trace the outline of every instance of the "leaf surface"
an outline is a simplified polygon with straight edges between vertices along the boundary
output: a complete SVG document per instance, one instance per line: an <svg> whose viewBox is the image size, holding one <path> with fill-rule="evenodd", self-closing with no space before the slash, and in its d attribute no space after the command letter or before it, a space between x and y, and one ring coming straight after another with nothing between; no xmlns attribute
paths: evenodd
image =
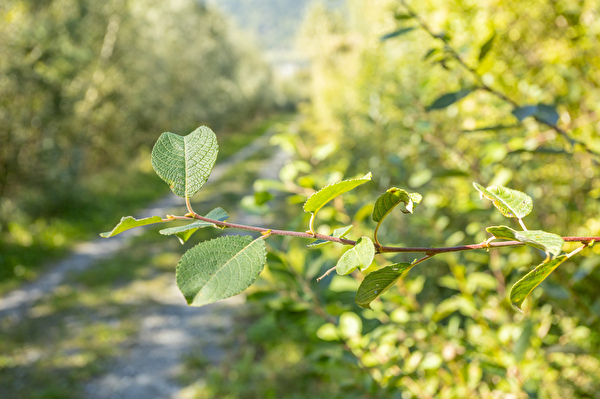
<svg viewBox="0 0 600 399"><path fill-rule="evenodd" d="M478 61L482 61L492 48L495 37L495 32L481 47L478 59Z"/></svg>
<svg viewBox="0 0 600 399"><path fill-rule="evenodd" d="M243 291L253 283L262 271L266 262L266 246L264 240L260 237L254 240L249 236L225 236L203 242L188 250L182 257L177 266L176 273L177 285L188 303L193 306L200 306L233 296Z"/></svg>
<svg viewBox="0 0 600 399"><path fill-rule="evenodd" d="M506 226L492 226L485 229L497 239L515 240L542 250L548 254L555 256L561 253L564 242L561 236L543 231L539 230L518 231Z"/></svg>
<svg viewBox="0 0 600 399"><path fill-rule="evenodd" d="M162 218L159 216L148 217L148 218L137 219L131 216L125 216L127 217L122 217L120 221L111 231L107 232L100 233L100 237L107 238L112 237L122 232L132 228L146 225L156 223L163 222Z"/></svg>
<svg viewBox="0 0 600 399"><path fill-rule="evenodd" d="M207 126L201 126L190 134L183 136L168 132L163 133L159 138L153 148L151 156L152 165L159 177L165 181L176 195L185 198L189 198L196 194L207 181L216 160L218 149L216 135Z"/></svg>
<svg viewBox="0 0 600 399"><path fill-rule="evenodd" d="M352 228L353 227L352 225L348 225L340 228L335 229L332 234L331 237L339 238L343 238ZM332 241L325 240L321 239L319 239L307 245L307 247L312 248L318 248L332 242Z"/></svg>
<svg viewBox="0 0 600 399"><path fill-rule="evenodd" d="M408 33L416 28L413 27L405 27L389 33L385 35L383 35L380 39L382 42L395 37L398 37L407 33Z"/></svg>
<svg viewBox="0 0 600 399"><path fill-rule="evenodd" d="M500 186L492 186L485 188L477 183L473 183L474 187L479 191L481 196L489 199L500 212L505 216L510 218L515 217L519 219L523 218L531 212L533 208L533 203L531 197L522 192L504 187Z"/></svg>
<svg viewBox="0 0 600 399"><path fill-rule="evenodd" d="M310 196L304 205L304 211L306 212L315 213L331 200L338 196L355 188L371 180L372 175L369 173L362 178L352 179L341 181L327 186L316 192Z"/></svg>
<svg viewBox="0 0 600 399"><path fill-rule="evenodd" d="M375 253L375 248L373 242L367 237L362 237L357 241L356 245L345 252L338 261L336 265L336 272L340 275L346 275L358 268L363 271L370 266L373 260Z"/></svg>
<svg viewBox="0 0 600 399"><path fill-rule="evenodd" d="M474 90L470 89L463 89L459 91L445 94L437 98L433 103L426 107L426 111L430 111L445 108L451 105L465 97Z"/></svg>
<svg viewBox="0 0 600 399"><path fill-rule="evenodd" d="M418 193L411 193L399 188L393 187L389 189L376 200L373 211L372 216L373 221L380 222L401 202L405 204L406 210L400 210L404 213L412 213L414 208L419 204L423 197Z"/></svg>
<svg viewBox="0 0 600 399"><path fill-rule="evenodd" d="M542 263L514 284L510 292L510 300L513 306L520 310L523 302L530 293L545 279L562 263L568 259L568 256L563 254L548 262Z"/></svg>
<svg viewBox="0 0 600 399"><path fill-rule="evenodd" d="M391 287L407 272L413 267L410 263L400 263L388 266L373 272L366 276L359 287L355 299L355 303L363 308L370 308L370 303Z"/></svg>
<svg viewBox="0 0 600 399"><path fill-rule="evenodd" d="M179 240L183 244L189 239L194 232L201 228L212 226L213 227L219 227L212 223L200 220L197 220L193 222L186 225L169 228L160 230L159 233L165 235L176 235ZM209 212L205 217L208 218L220 221L224 221L228 219L229 215L222 208L218 207Z"/></svg>
<svg viewBox="0 0 600 399"><path fill-rule="evenodd" d="M540 104L533 105L513 108L512 114L516 117L521 121L528 117L534 117L539 121L544 123L550 126L556 126L557 122L558 122L560 117L555 107L550 105L540 103Z"/></svg>

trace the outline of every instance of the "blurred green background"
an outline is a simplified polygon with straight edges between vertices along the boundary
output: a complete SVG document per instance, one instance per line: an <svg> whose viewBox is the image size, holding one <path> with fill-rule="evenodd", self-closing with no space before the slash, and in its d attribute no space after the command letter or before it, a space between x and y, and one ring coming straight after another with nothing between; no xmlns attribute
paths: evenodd
<svg viewBox="0 0 600 399"><path fill-rule="evenodd" d="M152 144L163 130L184 134L205 123L218 134L222 160L274 125L277 132L272 141L293 156L279 173L280 183L255 181L253 165L278 147L257 156L201 198L230 210L254 190L282 191L261 208L267 226L305 231L308 219L300 210L307 193L341 179L373 172L373 181L319 212L318 229L323 233L353 222L352 239L373 233L369 213L377 196L392 185L420 192L424 198L414 215L392 214L379 231L380 242L398 246L441 246L480 242L487 238L486 226L511 223L478 197L471 182L505 185L528 193L534 200L534 212L524 220L528 227L567 236L599 236L600 224L600 148L600 1L414 1L409 3L431 31L445 38L445 43L422 30L400 2L391 0L305 1L93 1L87 0L3 1L0 12L0 294L36 278L49 259L58 259L76 242L108 229L119 219L169 192L151 170L149 156ZM337 245L309 251L301 240L270 238L269 266L249 293L249 306L232 331L226 361L214 364L194 352L184 361L181 381L190 397L205 398L350 398L505 398L599 397L600 387L600 273L600 247L594 246L561 266L533 294L524 314L513 309L506 292L520 277L545 258L530 247L441 255L415 268L367 311L352 302L362 275L330 277L317 284L315 278L334 265L344 249ZM104 262L45 298L42 315L20 322L2 321L0 389L20 397L81 397L80 382L99 374L111 360L122 355L122 343L136 334L135 314L149 301L143 294L133 303L123 291L137 284L154 284L156 275L174 280L174 267L182 250L171 242L147 235L135 240L143 248L124 251L125 267L116 260ZM483 83L522 106L547 104L558 110L559 126L580 143L574 146L554 130L530 117L520 121L511 112L515 106L485 90L477 90L446 108L427 110L438 97ZM91 311L97 329L67 328L73 316L85 321ZM415 259L411 255L378 256L378 265ZM411 26L415 29L384 41L382 36ZM448 55L447 43L472 71ZM103 316L118 320L117 326L103 323ZM78 347L76 362L68 353ZM38 332L54 324L45 337ZM155 252L142 250L150 242ZM96 313L108 306L108 315Z"/></svg>

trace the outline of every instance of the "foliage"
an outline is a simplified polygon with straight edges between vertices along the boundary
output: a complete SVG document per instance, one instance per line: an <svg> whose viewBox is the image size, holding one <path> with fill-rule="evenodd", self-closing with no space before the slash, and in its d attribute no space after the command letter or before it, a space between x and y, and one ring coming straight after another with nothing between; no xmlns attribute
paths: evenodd
<svg viewBox="0 0 600 399"><path fill-rule="evenodd" d="M185 0L173 3L154 0L130 1L57 0L37 2L6 0L0 6L0 143L0 277L3 281L33 278L44 260L61 254L76 239L89 236L86 232L97 229L101 220L140 206L163 194L154 179L148 179L147 155L155 139L147 134L155 129L187 129L200 121L219 127L221 141L256 117L271 111L273 94L270 84L270 71L255 49L220 13L195 1ZM122 181L138 181L137 188ZM114 191L116 195L106 199L106 193Z"/></svg>

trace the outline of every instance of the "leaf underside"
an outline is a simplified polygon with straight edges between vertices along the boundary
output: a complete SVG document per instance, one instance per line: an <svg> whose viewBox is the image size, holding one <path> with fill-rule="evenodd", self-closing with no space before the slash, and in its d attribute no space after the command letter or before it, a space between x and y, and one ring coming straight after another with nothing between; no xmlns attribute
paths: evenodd
<svg viewBox="0 0 600 399"><path fill-rule="evenodd" d="M479 191L481 196L486 198L491 201L498 210L506 217L521 219L531 212L533 208L533 203L531 197L524 193L519 191L500 186L492 186L485 188L477 183L473 183L474 187Z"/></svg>
<svg viewBox="0 0 600 399"><path fill-rule="evenodd" d="M216 160L218 149L216 137L212 130L205 126L201 126L190 134L183 136L168 132L163 133L159 138L153 148L151 156L152 165L158 176L167 183L175 194L183 198L189 198L196 194L207 181Z"/></svg>
<svg viewBox="0 0 600 399"><path fill-rule="evenodd" d="M355 303L363 308L370 308L370 303L391 287L408 271L413 267L410 263L400 263L388 266L367 275L360 285L355 298Z"/></svg>
<svg viewBox="0 0 600 399"><path fill-rule="evenodd" d="M163 222L162 218L159 216L148 217L148 218L137 219L131 216L125 216L127 217L122 217L120 221L111 231L107 232L100 233L100 237L107 238L112 237L122 232L132 228L146 225L156 223Z"/></svg>
<svg viewBox="0 0 600 399"><path fill-rule="evenodd" d="M421 201L422 197L419 193L411 193L399 188L393 187L389 189L376 200L373 211L372 216L373 221L380 222L401 202L405 204L406 209L401 211L404 213L412 213L414 208Z"/></svg>
<svg viewBox="0 0 600 399"><path fill-rule="evenodd" d="M362 237L357 241L356 245L345 252L338 261L336 265L336 272L341 275L346 275L358 268L363 271L370 266L373 260L375 253L375 248L373 242L367 237Z"/></svg>
<svg viewBox="0 0 600 399"><path fill-rule="evenodd" d="M355 188L371 180L371 173L367 173L363 178L352 179L341 181L327 186L311 195L305 203L303 208L305 212L315 213L331 200L338 196Z"/></svg>
<svg viewBox="0 0 600 399"><path fill-rule="evenodd" d="M513 306L520 310L523 302L530 293L545 279L562 263L568 259L568 256L563 254L548 262L545 262L539 265L533 270L527 274L512 286L510 293L510 300Z"/></svg>
<svg viewBox="0 0 600 399"><path fill-rule="evenodd" d="M555 256L560 254L565 241L558 235L539 230L518 231L506 226L492 226L485 229L497 239L515 240L542 250L548 254Z"/></svg>
<svg viewBox="0 0 600 399"><path fill-rule="evenodd" d="M212 226L213 227L219 227L212 223L200 220L195 221L186 225L169 228L160 230L159 233L165 235L176 235L182 245L189 239L194 232L201 228ZM218 207L209 212L205 217L211 219L220 221L224 221L228 219L229 215L222 208Z"/></svg>
<svg viewBox="0 0 600 399"><path fill-rule="evenodd" d="M262 238L254 239L250 236L224 236L212 240L203 242L188 250L182 257L177 266L176 277L178 287L188 303L193 306L200 306L212 303L241 293L253 283L262 271L266 262L266 244Z"/></svg>

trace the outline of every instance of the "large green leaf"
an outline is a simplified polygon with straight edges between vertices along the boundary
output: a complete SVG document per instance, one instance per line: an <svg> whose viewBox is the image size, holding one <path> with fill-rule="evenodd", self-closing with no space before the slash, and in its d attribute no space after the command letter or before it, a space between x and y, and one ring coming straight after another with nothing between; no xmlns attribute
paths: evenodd
<svg viewBox="0 0 600 399"><path fill-rule="evenodd" d="M402 210L403 213L412 213L415 206L422 200L422 196L418 193L411 193L399 188L393 187L389 189L376 200L373 211L372 216L373 221L380 222L392 211L392 209L402 202L405 204L405 210Z"/></svg>
<svg viewBox="0 0 600 399"><path fill-rule="evenodd" d="M335 229L332 234L331 237L339 238L343 238L352 228L353 227L352 225L348 225L340 228ZM312 248L318 248L332 242L332 241L327 240L319 239L307 245L307 247Z"/></svg>
<svg viewBox="0 0 600 399"><path fill-rule="evenodd" d="M364 270L370 266L373 260L375 253L375 248L373 242L367 237L361 237L357 242L355 246L346 251L338 261L336 265L336 272L341 275L346 275L352 272L358 267L362 270Z"/></svg>
<svg viewBox="0 0 600 399"><path fill-rule="evenodd" d="M205 126L202 126L186 136L181 136L168 132L162 134L154 146L151 155L152 166L160 178L164 180L175 194L184 198L189 198L196 194L207 181L216 160L218 149L216 137L212 130Z"/></svg>
<svg viewBox="0 0 600 399"><path fill-rule="evenodd" d="M543 231L539 230L518 231L506 226L492 226L485 229L496 238L500 239L515 240L542 250L549 254L555 256L561 253L564 242L561 236Z"/></svg>
<svg viewBox="0 0 600 399"><path fill-rule="evenodd" d="M397 263L373 272L366 276L359 287L354 301L361 307L366 308L370 308L370 303L391 287L408 271L412 268L412 264L408 263Z"/></svg>
<svg viewBox="0 0 600 399"><path fill-rule="evenodd" d="M266 246L263 238L254 239L249 236L226 236L203 242L193 247L184 254L178 264L176 274L177 285L189 304L195 306L202 306L241 293L253 283L262 271L266 261Z"/></svg>
<svg viewBox="0 0 600 399"><path fill-rule="evenodd" d="M122 217L120 221L111 231L107 232L100 233L100 236L104 238L109 238L129 229L150 224L162 222L164 220L159 216L155 216L141 219L137 219L128 215L127 217Z"/></svg>
<svg viewBox="0 0 600 399"><path fill-rule="evenodd" d="M481 62L489 52L492 48L495 37L495 33L481 46L479 56L477 60Z"/></svg>
<svg viewBox="0 0 600 399"><path fill-rule="evenodd" d="M513 305L520 310L523 302L528 295L545 279L562 263L568 259L568 255L561 255L548 262L545 262L539 265L533 270L527 274L512 286L510 293L510 300Z"/></svg>
<svg viewBox="0 0 600 399"><path fill-rule="evenodd" d="M212 226L217 227L215 224L200 220L195 221L186 225L169 228L160 230L159 233L165 235L171 235L175 234L183 245L191 236L194 232L201 228ZM224 221L228 219L229 215L222 208L218 207L209 212L205 217L211 219L220 221Z"/></svg>
<svg viewBox="0 0 600 399"><path fill-rule="evenodd" d="M522 192L504 187L500 186L492 186L485 188L477 183L473 183L474 187L480 192L481 196L491 200L496 208L506 217L515 217L519 219L523 218L531 212L533 208L533 203L531 197Z"/></svg>

